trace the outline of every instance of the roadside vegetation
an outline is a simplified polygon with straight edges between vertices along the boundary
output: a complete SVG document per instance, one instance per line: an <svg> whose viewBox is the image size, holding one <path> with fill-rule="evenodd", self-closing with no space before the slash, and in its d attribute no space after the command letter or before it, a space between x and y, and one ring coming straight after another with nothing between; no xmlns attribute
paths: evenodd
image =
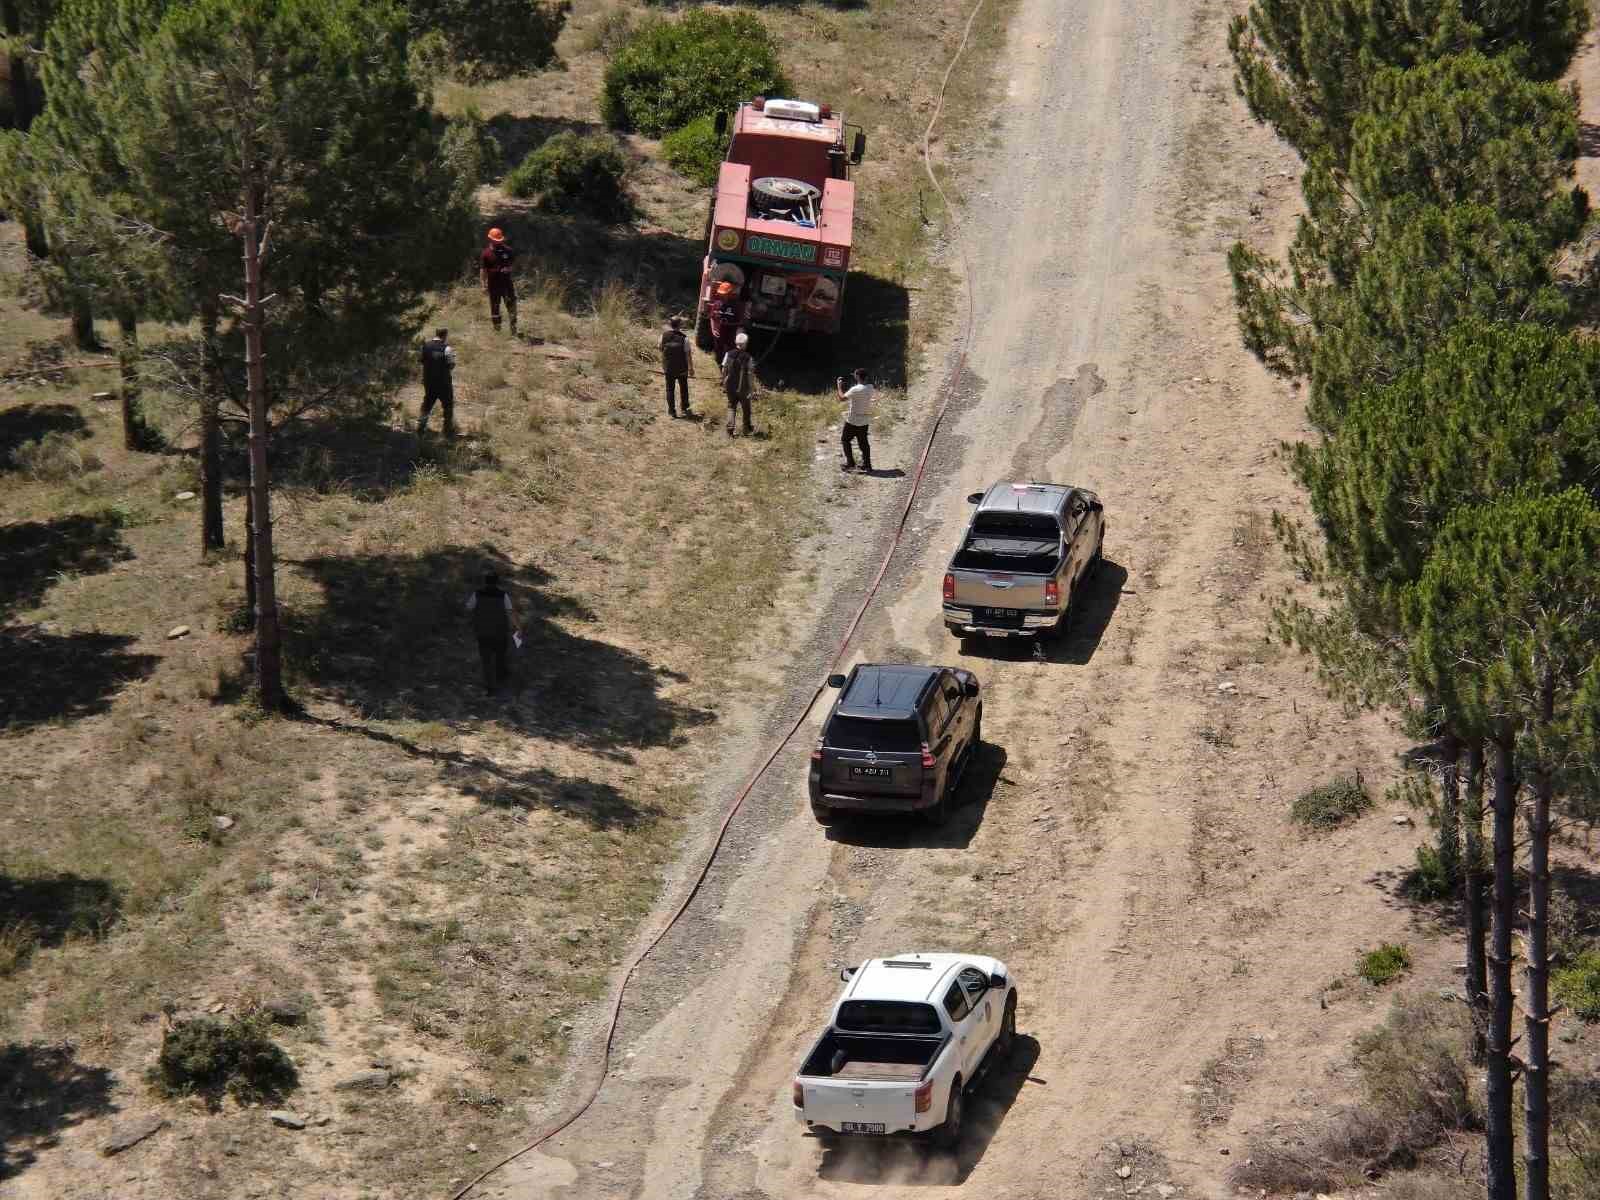
<svg viewBox="0 0 1600 1200"><path fill-rule="evenodd" d="M1597 791L1600 627L1594 554L1600 550L1600 442L1596 441L1593 258L1588 196L1573 181L1580 136L1576 92L1559 83L1590 23L1587 4L1566 0L1507 8L1477 4L1365 10L1354 18L1331 0L1287 4L1254 4L1229 31L1238 85L1250 108L1304 159L1306 210L1285 264L1242 242L1229 255L1243 341L1273 370L1304 383L1314 438L1289 449L1316 528L1279 515L1275 526L1305 587L1281 598L1275 631L1314 657L1324 684L1348 705L1389 711L1414 740L1437 836L1413 875L1414 896L1457 896L1464 923L1470 1059L1484 1071L1484 1188L1490 1200L1544 1200L1583 1152L1552 1140L1551 969L1552 828L1566 816L1588 817ZM1522 936L1520 1005L1512 943ZM1526 1119L1518 1160L1517 1095ZM1390 1155L1374 1169L1413 1166ZM1516 1008L1524 1026L1513 1054Z"/></svg>
<svg viewBox="0 0 1600 1200"><path fill-rule="evenodd" d="M66 1190L106 1111L162 1111L188 1136L202 1118L178 1094L217 1099L207 1136L238 1138L226 1172L185 1136L167 1135L132 1195L225 1196L283 1170L282 1148L253 1134L270 1091L333 1120L295 1134L297 1185L379 1195L441 1190L476 1161L464 1147L506 1144L548 1103L695 816L714 805L685 748L714 739L761 687L744 659L793 639L770 597L843 481L813 478L818 433L838 415L831 382L844 366L868 365L895 411L944 315L913 301L943 270L929 259L916 144L966 7L952 3L702 11L765 31L796 94L832 101L869 132L845 333L834 350L780 346L762 363L756 439L728 441L718 424L666 420L655 343L668 313L693 314L707 196L644 135L604 127L605 72L638 32L687 19L642 3L539 7L554 57L527 46L516 74L478 28L505 19L505 6L364 5L352 27L409 42L384 65L400 103L345 129L353 141L385 129L415 157L364 151L386 174L362 187L329 175L275 219L268 265L296 264L266 317L276 598L289 717L258 701L253 606L244 570L248 513L243 323L217 296L240 288L240 239L159 160L182 89L162 93L159 55L125 60L161 101L126 129L93 122L95 73L51 76L114 9L128 38L161 6L70 0L27 82L37 106L1 146L5 211L45 214L35 229L0 223L0 682L0 792L27 800L0 810L0 1054L61 1118L2 1138L37 1187ZM489 566L510 585L526 640L510 699L486 699L460 603ZM442 324L457 349L455 441L417 437L416 338ZM498 224L522 251L520 339L491 333L472 260L486 227ZM983 117L1007 5L989 5L952 87L944 144L962 146ZM143 242L93 196L162 198L200 251ZM246 0L165 7L164 54L213 24ZM134 182L46 171L71 133ZM327 262L328 295L362 298L358 327L318 330L315 264ZM398 245L374 239L372 203L416 210L424 221ZM287 1065L274 1089L234 1084L242 1063ZM697 359L695 407L719 416L711 360ZM51 78L89 107L51 116ZM259 1016L293 1002L305 1019L265 1027ZM377 1070L382 1084L334 1089Z"/></svg>

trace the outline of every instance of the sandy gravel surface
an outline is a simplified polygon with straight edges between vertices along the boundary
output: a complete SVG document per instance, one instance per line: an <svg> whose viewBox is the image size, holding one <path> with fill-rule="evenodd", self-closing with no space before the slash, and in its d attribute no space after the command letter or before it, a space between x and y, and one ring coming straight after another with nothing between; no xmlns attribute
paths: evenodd
<svg viewBox="0 0 1600 1200"><path fill-rule="evenodd" d="M1144 0L1023 0L1006 57L997 151L964 167L965 231L975 268L975 335L965 371L938 380L961 394L896 563L852 653L862 659L964 662L986 685L986 750L962 813L943 830L889 823L818 829L804 799L808 726L749 801L701 897L629 991L615 1067L595 1108L567 1133L491 1180L483 1195L690 1199L925 1196L930 1188L1013 1198L1135 1194L1217 1196L1247 1132L1310 1113L1342 1063L1350 1035L1378 1011L1374 998L1329 999L1328 983L1351 969L1356 950L1405 926L1392 886L1417 839L1380 812L1351 832L1308 842L1283 819L1292 796L1342 770L1387 768L1397 744L1376 720L1349 720L1318 698L1298 659L1265 643L1265 595L1283 584L1267 518L1296 500L1273 448L1304 433L1300 400L1244 354L1233 326L1224 253L1236 235L1270 246L1289 230L1295 164L1233 99L1224 43L1227 8ZM836 994L839 964L907 949L975 949L1005 957L1021 982L1020 1053L1010 1069L984 1085L964 1152L953 1161L901 1143L825 1150L793 1124L787 1083ZM1039 658L1007 643L959 647L939 622L939 573L967 515L964 495L1008 476L1081 483L1101 492L1108 510L1107 562L1072 633ZM763 743L809 694L872 564L901 481L820 479L838 498L832 529L817 541L818 581L790 584L783 603L817 608L814 636L800 646L770 646L771 695L729 744L719 785L729 795ZM930 386L876 458L909 465L937 391Z"/></svg>

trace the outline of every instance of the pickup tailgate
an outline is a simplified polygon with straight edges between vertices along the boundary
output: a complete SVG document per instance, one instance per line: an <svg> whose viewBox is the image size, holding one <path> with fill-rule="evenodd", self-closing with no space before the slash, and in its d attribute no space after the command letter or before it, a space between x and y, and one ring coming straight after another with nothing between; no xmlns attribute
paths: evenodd
<svg viewBox="0 0 1600 1200"><path fill-rule="evenodd" d="M917 1081L881 1081L802 1077L798 1081L803 1091L803 1114L808 1123L824 1126L840 1134L889 1134L915 1128L918 1115L915 1111L915 1092Z"/></svg>
<svg viewBox="0 0 1600 1200"><path fill-rule="evenodd" d="M1007 610L1012 609L1042 610L1048 607L1045 598L1047 576L996 571L984 571L958 568L952 571L954 582L954 596L950 603L960 607Z"/></svg>

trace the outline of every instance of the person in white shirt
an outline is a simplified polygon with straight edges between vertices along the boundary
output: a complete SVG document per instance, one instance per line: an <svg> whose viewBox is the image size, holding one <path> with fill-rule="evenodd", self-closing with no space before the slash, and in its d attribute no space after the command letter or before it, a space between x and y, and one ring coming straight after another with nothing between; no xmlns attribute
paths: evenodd
<svg viewBox="0 0 1600 1200"><path fill-rule="evenodd" d="M853 440L859 448L861 456L861 470L872 471L869 426L875 403L875 389L867 380L866 368L856 368L853 373L854 384L846 391L843 376L835 380L838 396L846 405L841 443L845 460L841 469L848 472L857 469L851 447Z"/></svg>

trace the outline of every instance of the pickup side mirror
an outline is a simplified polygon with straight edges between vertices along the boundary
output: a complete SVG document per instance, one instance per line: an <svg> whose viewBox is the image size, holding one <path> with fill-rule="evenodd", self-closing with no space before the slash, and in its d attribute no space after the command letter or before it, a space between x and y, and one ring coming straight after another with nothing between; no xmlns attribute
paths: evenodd
<svg viewBox="0 0 1600 1200"><path fill-rule="evenodd" d="M1090 503L1090 510L1094 512L1103 512L1104 506L1102 502L1095 500Z"/></svg>
<svg viewBox="0 0 1600 1200"><path fill-rule="evenodd" d="M989 978L989 986L994 989L1000 990L1004 990L1006 986L1006 979L1004 975L997 973L992 973Z"/></svg>
<svg viewBox="0 0 1600 1200"><path fill-rule="evenodd" d="M967 495L967 502L970 504L978 504L983 498L984 493L980 492L975 492Z"/></svg>
<svg viewBox="0 0 1600 1200"><path fill-rule="evenodd" d="M840 977L842 981L849 981L853 976L857 968L853 967L845 967L840 972Z"/></svg>
<svg viewBox="0 0 1600 1200"><path fill-rule="evenodd" d="M978 695L980 691L980 685L976 679L967 679L962 682L962 690L964 695L968 697L973 697Z"/></svg>
<svg viewBox="0 0 1600 1200"><path fill-rule="evenodd" d="M857 131L854 138L850 161L852 165L859 165L864 157L866 146L865 132Z"/></svg>
<svg viewBox="0 0 1600 1200"><path fill-rule="evenodd" d="M842 688L846 681L845 674L830 674L827 679L827 686L835 689Z"/></svg>
<svg viewBox="0 0 1600 1200"><path fill-rule="evenodd" d="M728 122L728 113L724 110L717 113L714 120L714 129L715 133L719 138L726 133Z"/></svg>

